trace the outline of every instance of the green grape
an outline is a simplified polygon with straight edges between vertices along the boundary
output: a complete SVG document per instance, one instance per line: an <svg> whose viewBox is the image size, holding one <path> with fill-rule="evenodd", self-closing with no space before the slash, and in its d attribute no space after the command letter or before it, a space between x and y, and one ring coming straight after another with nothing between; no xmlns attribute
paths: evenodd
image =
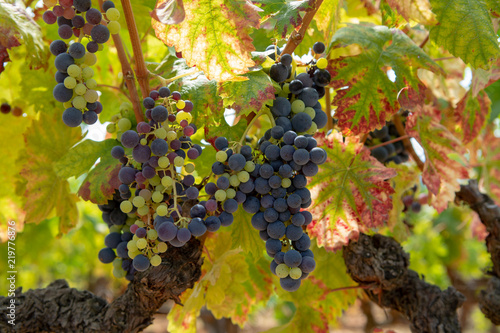
<svg viewBox="0 0 500 333"><path fill-rule="evenodd" d="M133 205L137 207L138 208L143 207L145 204L145 199L141 196L135 196L132 201Z"/></svg>
<svg viewBox="0 0 500 333"><path fill-rule="evenodd" d="M293 269L292 267L289 273L289 274L291 278L296 280L301 278L300 277L302 276L302 272L300 268L298 267L294 267Z"/></svg>
<svg viewBox="0 0 500 333"><path fill-rule="evenodd" d="M120 267L114 267L113 270L113 275L117 278L124 278L126 276L127 272L126 272Z"/></svg>
<svg viewBox="0 0 500 333"><path fill-rule="evenodd" d="M154 133L157 138L164 139L167 137L167 132L163 127L159 127L161 128L156 129Z"/></svg>
<svg viewBox="0 0 500 333"><path fill-rule="evenodd" d="M152 198L153 202L158 203L162 201L163 201L163 197L164 197L162 193L158 191L155 191L152 196Z"/></svg>
<svg viewBox="0 0 500 333"><path fill-rule="evenodd" d="M112 123L111 123L107 125L106 130L109 133L115 133L116 131L116 125Z"/></svg>
<svg viewBox="0 0 500 333"><path fill-rule="evenodd" d="M146 215L149 213L149 207L147 205L143 205L145 206L140 207L137 209L137 213L141 216L145 216Z"/></svg>
<svg viewBox="0 0 500 333"><path fill-rule="evenodd" d="M292 182L289 178L286 178L282 179L282 180L281 184L283 188L289 188L291 186Z"/></svg>
<svg viewBox="0 0 500 333"><path fill-rule="evenodd" d="M122 258L115 258L112 263L113 267L121 267L122 263L123 259L122 261Z"/></svg>
<svg viewBox="0 0 500 333"><path fill-rule="evenodd" d="M121 226L115 225L114 225L110 227L110 232L120 232L121 228Z"/></svg>
<svg viewBox="0 0 500 333"><path fill-rule="evenodd" d="M169 160L166 156L163 156L158 159L158 164L160 167L161 168L166 168L170 165L170 161Z"/></svg>
<svg viewBox="0 0 500 333"><path fill-rule="evenodd" d="M170 131L167 133L167 137L168 141L171 141L177 139L177 133L174 131Z"/></svg>
<svg viewBox="0 0 500 333"><path fill-rule="evenodd" d="M176 167L180 167L183 166L184 162L184 158L180 157L182 156L178 156L174 158L174 164Z"/></svg>
<svg viewBox="0 0 500 333"><path fill-rule="evenodd" d="M241 182L240 181L238 176L237 175L233 175L229 177L229 181L231 186L235 187L239 186Z"/></svg>
<svg viewBox="0 0 500 333"><path fill-rule="evenodd" d="M276 275L281 278L284 278L288 276L290 271L290 269L286 264L282 263L283 264L279 264L276 268Z"/></svg>
<svg viewBox="0 0 500 333"><path fill-rule="evenodd" d="M131 226L135 223L135 219L129 217L126 221L126 225L130 227Z"/></svg>
<svg viewBox="0 0 500 333"><path fill-rule="evenodd" d="M164 186L168 188L169 187L173 185L173 180L170 176L166 176L162 178L161 183Z"/></svg>
<svg viewBox="0 0 500 333"><path fill-rule="evenodd" d="M121 28L121 26L119 22L117 21L110 21L107 26L109 30L110 34L118 34Z"/></svg>
<svg viewBox="0 0 500 333"><path fill-rule="evenodd" d="M328 64L328 60L325 58L321 58L317 60L316 66L320 69L324 69L326 68Z"/></svg>
<svg viewBox="0 0 500 333"><path fill-rule="evenodd" d="M76 78L80 76L82 72L81 67L75 64L71 64L67 69L67 73L72 77Z"/></svg>
<svg viewBox="0 0 500 333"><path fill-rule="evenodd" d="M240 181L241 182L247 182L250 178L250 176L248 172L246 171L242 171L238 173L238 178Z"/></svg>
<svg viewBox="0 0 500 333"><path fill-rule="evenodd" d="M127 249L130 251L134 252L138 250L136 243L136 241L132 240L127 243Z"/></svg>
<svg viewBox="0 0 500 333"><path fill-rule="evenodd" d="M96 64L97 60L97 58L95 54L94 53L86 52L83 59L84 59L84 63L89 66Z"/></svg>
<svg viewBox="0 0 500 333"><path fill-rule="evenodd" d="M87 88L92 89L96 89L97 87L97 83L95 79L90 79L86 81L86 84Z"/></svg>
<svg viewBox="0 0 500 333"><path fill-rule="evenodd" d="M314 119L316 114L315 110L311 107L306 107L303 112L307 114L312 118L310 119Z"/></svg>
<svg viewBox="0 0 500 333"><path fill-rule="evenodd" d="M181 111L177 113L176 117L176 121L179 123L183 120L187 120L188 123L191 123L192 119L192 115L190 113L182 111Z"/></svg>
<svg viewBox="0 0 500 333"><path fill-rule="evenodd" d="M178 102L177 100L176 107L179 109L183 109L185 106L186 105L184 100L179 100Z"/></svg>
<svg viewBox="0 0 500 333"><path fill-rule="evenodd" d="M98 95L97 91L90 89L86 91L84 95L85 100L89 103L93 103L97 101L98 99Z"/></svg>
<svg viewBox="0 0 500 333"><path fill-rule="evenodd" d="M290 95L289 83L285 83L282 88L282 91L287 95L284 97L288 96L289 93Z"/></svg>
<svg viewBox="0 0 500 333"><path fill-rule="evenodd" d="M229 172L228 174L227 172L223 174L222 173L221 177L230 178Z"/></svg>
<svg viewBox="0 0 500 333"><path fill-rule="evenodd" d="M255 169L255 163L251 161L247 161L245 165L244 170L248 172L253 172Z"/></svg>
<svg viewBox="0 0 500 333"><path fill-rule="evenodd" d="M94 76L94 72L92 68L90 67L85 67L82 71L82 76L84 80L86 80L92 78Z"/></svg>
<svg viewBox="0 0 500 333"><path fill-rule="evenodd" d="M226 192L223 190L217 190L215 194L215 199L220 202L224 201L226 198Z"/></svg>
<svg viewBox="0 0 500 333"><path fill-rule="evenodd" d="M168 245L167 244L163 242L159 242L157 246L159 254L160 253L164 253L168 249Z"/></svg>
<svg viewBox="0 0 500 333"><path fill-rule="evenodd" d="M77 83L76 79L73 77L69 76L64 79L64 86L69 89L74 89L76 87Z"/></svg>
<svg viewBox="0 0 500 333"><path fill-rule="evenodd" d="M132 125L131 121L127 118L122 118L118 121L117 125L120 131L124 132L130 129L131 129Z"/></svg>
<svg viewBox="0 0 500 333"><path fill-rule="evenodd" d="M135 223L139 228L141 228L145 227L145 223L141 220L136 220Z"/></svg>
<svg viewBox="0 0 500 333"><path fill-rule="evenodd" d="M317 129L317 124L314 122L312 122L311 126L307 132L305 133L313 135L317 132L318 127Z"/></svg>
<svg viewBox="0 0 500 333"><path fill-rule="evenodd" d="M216 160L219 162L225 162L227 159L227 153L224 151L218 151L216 154Z"/></svg>
<svg viewBox="0 0 500 333"><path fill-rule="evenodd" d="M139 251L131 252L133 251L128 251L128 256L132 259L133 259L139 254L141 253Z"/></svg>
<svg viewBox="0 0 500 333"><path fill-rule="evenodd" d="M166 189L165 188L162 184L158 184L160 185L155 186L156 191L158 191L162 193L164 193L162 192Z"/></svg>
<svg viewBox="0 0 500 333"><path fill-rule="evenodd" d="M293 113L296 113L303 112L305 108L305 103L301 100L297 99L293 102L292 103L291 108Z"/></svg>
<svg viewBox="0 0 500 333"><path fill-rule="evenodd" d="M85 97L79 96L77 96L73 98L72 103L75 108L82 110L86 107L87 103L84 98Z"/></svg>
<svg viewBox="0 0 500 333"><path fill-rule="evenodd" d="M129 225L125 225L123 226L122 227L122 231L125 232L130 232L130 227Z"/></svg>
<svg viewBox="0 0 500 333"><path fill-rule="evenodd" d="M157 231L155 229L151 229L147 231L147 238L150 240L155 240L158 238Z"/></svg>
<svg viewBox="0 0 500 333"><path fill-rule="evenodd" d="M157 175L154 176L154 177L149 180L149 182L152 186L156 186L160 184L161 182L161 178Z"/></svg>
<svg viewBox="0 0 500 333"><path fill-rule="evenodd" d="M140 144L143 145L147 145L147 139L143 138L140 140Z"/></svg>
<svg viewBox="0 0 500 333"><path fill-rule="evenodd" d="M120 208L123 213L128 213L132 211L133 207L132 203L131 202L127 200L128 201L122 201L120 204Z"/></svg>
<svg viewBox="0 0 500 333"><path fill-rule="evenodd" d="M194 172L195 168L195 165L190 163L188 164L184 167L186 172L189 173L190 173Z"/></svg>
<svg viewBox="0 0 500 333"><path fill-rule="evenodd" d="M157 214L160 216L166 216L168 212L168 207L165 205L159 205L156 209Z"/></svg>
<svg viewBox="0 0 500 333"><path fill-rule="evenodd" d="M66 109L73 106L72 101L68 101L68 102L63 103L64 108L66 108Z"/></svg>
<svg viewBox="0 0 500 333"><path fill-rule="evenodd" d="M146 248L147 244L147 240L143 238L141 238L137 240L136 244L138 248L138 249L142 249Z"/></svg>
<svg viewBox="0 0 500 333"><path fill-rule="evenodd" d="M75 94L78 95L84 95L87 90L87 87L83 84L82 83L78 83L74 89Z"/></svg>
<svg viewBox="0 0 500 333"><path fill-rule="evenodd" d="M229 187L226 191L226 198L229 199L233 199L236 195L236 191L234 189L230 188Z"/></svg>
<svg viewBox="0 0 500 333"><path fill-rule="evenodd" d="M155 255L151 257L150 261L151 265L155 267L160 265L162 261L161 257L159 255Z"/></svg>
<svg viewBox="0 0 500 333"><path fill-rule="evenodd" d="M117 21L120 17L120 12L115 8L109 8L106 12L106 18L110 21Z"/></svg>

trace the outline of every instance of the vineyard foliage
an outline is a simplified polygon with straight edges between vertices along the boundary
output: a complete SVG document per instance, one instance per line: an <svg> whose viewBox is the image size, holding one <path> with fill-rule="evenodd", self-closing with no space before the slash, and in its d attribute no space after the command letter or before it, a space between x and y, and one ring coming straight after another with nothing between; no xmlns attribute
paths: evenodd
<svg viewBox="0 0 500 333"><path fill-rule="evenodd" d="M265 49L274 44L283 50L290 43L295 53L293 69L300 74L311 61L321 58L310 49L318 40L326 45L325 56L331 80L320 102L329 122L314 135L318 145L326 151L327 159L308 183L313 221L303 229L311 238L316 268L295 292L284 291L269 268L272 259L266 254L266 244L252 227L252 216L240 206L234 214L234 223L206 237L201 279L181 296L182 305L175 305L168 315L170 332L196 332L196 318L203 307L242 326L271 300L293 306L293 315L284 315L283 325L267 332L326 332L359 295L357 290L331 290L355 285L346 272L341 248L358 238L360 233L380 233L397 238L412 254L414 268L442 288L450 284L444 267L460 267L466 279L479 277L488 260L481 242L485 232L474 211L454 204L455 193L467 179L477 179L484 191L500 204L500 146L499 125L500 105L498 21L500 6L494 1L394 0L381 1L187 0L133 0L132 7L148 74L147 81L151 90L166 86L194 104L191 116L198 129L190 139L204 150L194 162L196 184L214 181L211 166L216 160L215 138L255 145L274 124L273 116L267 117L277 96L288 97L288 92L268 75L277 53ZM38 265L28 251L21 251L19 260L27 269L19 278L24 287L37 287L67 273L77 275L110 273L108 267L93 261L103 244L104 226L94 208L111 200L119 186L120 161L111 156L110 150L121 143L115 132L105 130L120 117L129 119L134 130L138 122L117 51L111 39L97 55L94 77L103 109L96 124L67 127L61 119L65 107L53 98L55 67L49 44L58 37L56 25L47 25L41 18L46 9L41 1L0 0L0 101L20 111L0 114L0 138L3 158L0 179L0 241L6 242L7 221L16 220L20 247L43 240L46 249L36 246L31 251L45 251L58 243L66 249L50 251ZM120 16L120 35L132 68L137 64L124 15ZM55 264L66 253L63 265L36 281L32 270ZM376 152L376 145L401 147L382 159ZM397 129L381 138L376 135L390 126ZM138 84L140 101L150 94ZM75 279L76 286L85 286L80 277ZM122 4L115 0L116 8L123 14ZM403 200L413 196L414 205ZM307 16L315 12L312 22Z"/></svg>

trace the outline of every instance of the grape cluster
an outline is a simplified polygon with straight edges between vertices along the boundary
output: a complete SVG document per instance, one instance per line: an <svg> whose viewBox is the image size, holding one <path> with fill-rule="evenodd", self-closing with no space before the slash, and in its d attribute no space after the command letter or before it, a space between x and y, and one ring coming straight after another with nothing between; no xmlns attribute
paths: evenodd
<svg viewBox="0 0 500 333"><path fill-rule="evenodd" d="M259 231L261 239L265 241L267 254L272 258L270 270L279 277L281 286L288 291L296 291L300 286L301 280L307 277L315 268L314 256L310 248L311 240L303 230L312 220L312 214L304 209L311 205L311 195L307 187L307 177L315 176L318 171L318 166L326 161L326 152L317 146L317 141L311 136L327 124L327 117L318 101L321 97L321 89L329 83L330 75L325 69L327 59L321 58L311 64L306 72L294 76L291 55L284 54L270 69L269 75L281 88L273 102L269 107L275 126L265 132L264 136L258 140L256 149L238 143L230 144L226 138L218 137L213 144L217 150L216 159L212 166L212 171L216 176L216 183L208 183L205 188L208 194L212 196L206 205L207 209L217 207L228 214L237 209L237 204L242 204L243 209L252 216L251 225ZM319 43L314 51L318 53L324 52L324 45ZM273 46L267 49L280 53ZM273 51L270 55L274 60L277 56Z"/></svg>
<svg viewBox="0 0 500 333"><path fill-rule="evenodd" d="M192 143L191 137L198 129L192 121L191 112L194 106L191 101L182 99L178 91L171 92L166 86L153 91L142 101L149 121L137 123L136 130L128 129L118 134L121 144L112 148L111 155L122 163L118 176L121 183L118 190L121 201L119 207L121 212L135 217L130 229L132 236L126 244L127 255L132 261L132 267L138 271L143 271L152 266L161 265L161 258L159 254L167 250L168 246L181 247L193 237L203 236L207 231L214 232L222 226L230 225L233 219L231 214L211 206L212 201L199 201L200 190L204 186L195 184L194 172L195 168L193 163L202 153L202 147ZM123 120L128 118L121 118L117 123L119 130L125 129Z"/></svg>
<svg viewBox="0 0 500 333"><path fill-rule="evenodd" d="M91 7L91 0L44 0L45 7L50 8L44 12L43 19L48 24L58 23L58 33L61 39L53 41L50 46L51 53L55 56L55 66L57 70L55 77L57 83L53 91L53 95L56 100L63 103L65 110L62 117L63 121L67 126L76 127L83 122L90 125L96 122L99 114L102 110L102 105L98 102L97 81L93 79L94 73L92 66L98 61L95 53L103 48L103 44L109 40L110 34L115 34L119 32L120 28L118 21L120 14L112 1L104 1L103 6L105 20L100 10ZM79 41L64 42L76 36Z"/></svg>
<svg viewBox="0 0 500 333"><path fill-rule="evenodd" d="M379 162L384 163L395 162L393 163L400 164L409 161L409 155L404 146L403 141L396 141L371 149L371 155L376 158ZM395 126L392 122L388 122L385 126L378 130L375 130L369 133L369 136L365 142L365 146L370 147L399 138L400 136Z"/></svg>
<svg viewBox="0 0 500 333"><path fill-rule="evenodd" d="M415 198L416 193L417 189L416 185L404 193L403 194L401 198L404 205L403 213L404 212L406 212L410 210L415 213L419 213L421 210L421 204L418 199L419 198Z"/></svg>
<svg viewBox="0 0 500 333"><path fill-rule="evenodd" d="M130 231L130 227L134 224L135 218L124 213L120 209L120 204L123 200L120 196L118 190L113 194L113 199L108 201L107 204L97 206L102 212L102 217L109 227L109 233L105 238L105 248L101 249L98 255L99 260L104 263L113 263L113 275L119 278L125 277L131 282L135 270L132 265L132 261L128 254L127 245L134 235Z"/></svg>

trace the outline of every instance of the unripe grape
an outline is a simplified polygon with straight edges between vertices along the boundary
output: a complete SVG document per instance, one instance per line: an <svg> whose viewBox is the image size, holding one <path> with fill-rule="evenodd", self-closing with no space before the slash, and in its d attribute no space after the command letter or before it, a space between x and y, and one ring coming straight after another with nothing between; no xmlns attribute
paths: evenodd
<svg viewBox="0 0 500 333"><path fill-rule="evenodd" d="M328 64L328 60L325 58L321 58L317 60L316 66L320 69L324 69L326 68Z"/></svg>
<svg viewBox="0 0 500 333"><path fill-rule="evenodd" d="M223 190L217 190L215 194L215 198L216 200L221 202L225 200L226 198L226 192Z"/></svg>
<svg viewBox="0 0 500 333"><path fill-rule="evenodd" d="M302 276L302 272L300 268L298 267L294 267L293 269L292 267L289 273L289 274L291 278L296 280L301 278L300 277Z"/></svg>
<svg viewBox="0 0 500 333"><path fill-rule="evenodd" d="M176 156L174 160L174 164L176 167L180 167L183 166L184 162L184 158L180 157L182 156L178 156L177 157Z"/></svg>
<svg viewBox="0 0 500 333"><path fill-rule="evenodd" d="M241 182L247 182L250 178L250 176L248 172L246 171L242 171L238 173L238 178L240 181Z"/></svg>
<svg viewBox="0 0 500 333"><path fill-rule="evenodd" d="M132 201L133 205L137 207L138 208L143 207L145 204L145 200L144 198L140 196L135 196Z"/></svg>
<svg viewBox="0 0 500 333"><path fill-rule="evenodd" d="M190 173L194 172L195 168L195 165L190 163L188 164L184 167L186 172L189 173Z"/></svg>
<svg viewBox="0 0 500 333"><path fill-rule="evenodd" d="M84 63L89 66L93 66L97 62L97 58L95 54L88 52L87 52L84 57Z"/></svg>
<svg viewBox="0 0 500 333"><path fill-rule="evenodd" d="M110 34L118 34L121 28L121 26L119 22L117 21L110 21L107 26L110 32Z"/></svg>
<svg viewBox="0 0 500 333"><path fill-rule="evenodd" d="M218 151L216 154L216 159L217 161L222 163L226 161L227 159L227 153L224 151Z"/></svg>
<svg viewBox="0 0 500 333"><path fill-rule="evenodd" d="M186 105L184 101L185 100L179 100L178 102L177 100L176 107L181 110L184 109L185 105Z"/></svg>
<svg viewBox="0 0 500 333"><path fill-rule="evenodd" d="M152 196L152 198L153 202L158 203L162 201L164 196L163 195L161 192L157 191L155 191Z"/></svg>
<svg viewBox="0 0 500 333"><path fill-rule="evenodd" d="M236 191L234 189L230 188L226 190L226 198L229 199L233 199L236 195Z"/></svg>
<svg viewBox="0 0 500 333"><path fill-rule="evenodd" d="M165 139L166 136L167 138L167 133L165 129L163 127L159 127L161 128L156 129L154 133L156 137L161 139Z"/></svg>
<svg viewBox="0 0 500 333"><path fill-rule="evenodd" d="M81 67L75 64L71 64L67 69L67 73L72 77L76 78L80 76L82 72Z"/></svg>
<svg viewBox="0 0 500 333"><path fill-rule="evenodd" d="M120 16L120 12L115 8L109 8L106 12L106 16L109 21L115 21L119 20Z"/></svg>
<svg viewBox="0 0 500 333"><path fill-rule="evenodd" d="M157 246L159 254L160 253L165 253L168 248L167 244L163 242L159 242Z"/></svg>
<svg viewBox="0 0 500 333"><path fill-rule="evenodd" d="M136 220L135 223L138 227L142 228L145 227L145 223L141 220Z"/></svg>
<svg viewBox="0 0 500 333"><path fill-rule="evenodd" d="M167 215L168 211L168 207L165 205L161 205L157 207L156 211L159 216L163 216Z"/></svg>
<svg viewBox="0 0 500 333"><path fill-rule="evenodd" d="M155 255L151 257L150 261L151 265L155 267L160 265L162 261L161 257L159 255ZM113 9L115 8L111 8L109 9Z"/></svg>
<svg viewBox="0 0 500 333"><path fill-rule="evenodd" d="M120 208L123 213L130 213L132 211L133 207L132 203L129 201L122 201L120 204Z"/></svg>
<svg viewBox="0 0 500 333"><path fill-rule="evenodd" d="M146 205L143 206L137 209L137 213L141 216L144 216L148 214L149 212L149 207Z"/></svg>
<svg viewBox="0 0 500 333"><path fill-rule="evenodd" d="M78 83L75 88L74 90L75 94L80 95L84 95L87 90L87 88L84 84L80 83Z"/></svg>
<svg viewBox="0 0 500 333"><path fill-rule="evenodd" d="M127 249L132 252L134 252L138 250L136 243L136 241L132 240L127 243Z"/></svg>
<svg viewBox="0 0 500 333"><path fill-rule="evenodd" d="M158 159L158 164L160 167L161 168L166 168L170 165L170 161L169 160L166 156L163 156ZM164 186L166 186L165 184Z"/></svg>
<svg viewBox="0 0 500 333"><path fill-rule="evenodd" d="M147 245L147 240L143 238L141 238L137 240L136 244L138 249L144 249Z"/></svg>
<svg viewBox="0 0 500 333"><path fill-rule="evenodd" d="M282 263L283 264L279 264L276 268L276 275L280 278L284 278L288 276L290 272L290 269L286 264Z"/></svg>
<svg viewBox="0 0 500 333"><path fill-rule="evenodd" d="M169 131L167 134L167 140L170 141L177 139L177 133L174 131Z"/></svg>
<svg viewBox="0 0 500 333"><path fill-rule="evenodd" d="M158 238L157 231L155 229L151 229L147 231L147 238L151 240L155 240Z"/></svg>
<svg viewBox="0 0 500 333"><path fill-rule="evenodd" d="M293 103L292 101L291 108L293 113L298 113L303 112L305 108L305 104L302 100L298 99L296 99Z"/></svg>
<svg viewBox="0 0 500 333"><path fill-rule="evenodd" d="M231 186L236 187L240 185L241 181L240 181L238 176L237 175L233 175L229 177L229 181Z"/></svg>
<svg viewBox="0 0 500 333"><path fill-rule="evenodd" d="M164 186L168 188L169 187L173 185L173 179L171 178L172 177L166 176L162 178L161 183Z"/></svg>
<svg viewBox="0 0 500 333"><path fill-rule="evenodd" d="M140 140L140 144L143 145L147 145L147 139L143 138Z"/></svg>
<svg viewBox="0 0 500 333"><path fill-rule="evenodd" d="M253 172L255 169L255 163L252 161L247 161L245 165L244 170L248 172Z"/></svg>
<svg viewBox="0 0 500 333"><path fill-rule="evenodd" d="M282 178L281 186L284 188L289 188L291 186L292 182L289 178L284 178L283 180Z"/></svg>
<svg viewBox="0 0 500 333"><path fill-rule="evenodd" d="M92 89L96 89L97 87L97 81L94 79L90 79L86 81L86 84L87 88Z"/></svg>
<svg viewBox="0 0 500 333"><path fill-rule="evenodd" d="M97 101L98 99L98 95L97 91L90 89L86 91L84 95L85 100L89 103L93 103Z"/></svg>
<svg viewBox="0 0 500 333"><path fill-rule="evenodd" d="M119 279L124 277L128 274L120 267L115 267L113 270L113 275L117 278Z"/></svg>
<svg viewBox="0 0 500 333"><path fill-rule="evenodd" d="M83 68L82 73L82 78L86 80L92 78L94 76L94 72L92 68L90 67L85 67L87 68Z"/></svg>
<svg viewBox="0 0 500 333"><path fill-rule="evenodd" d="M76 79L73 77L69 76L64 79L64 86L69 89L74 89L76 87L77 83Z"/></svg>
<svg viewBox="0 0 500 333"><path fill-rule="evenodd" d="M118 121L117 125L120 131L124 132L130 129L131 129L132 125L131 121L127 118L122 118Z"/></svg>
<svg viewBox="0 0 500 333"><path fill-rule="evenodd" d="M315 115L316 115L316 111L311 107L306 107L303 112L307 114L312 118L310 119L314 119Z"/></svg>
<svg viewBox="0 0 500 333"><path fill-rule="evenodd" d="M75 96L77 97L73 98L72 103L75 108L82 110L86 107L87 103L84 97L80 96Z"/></svg>

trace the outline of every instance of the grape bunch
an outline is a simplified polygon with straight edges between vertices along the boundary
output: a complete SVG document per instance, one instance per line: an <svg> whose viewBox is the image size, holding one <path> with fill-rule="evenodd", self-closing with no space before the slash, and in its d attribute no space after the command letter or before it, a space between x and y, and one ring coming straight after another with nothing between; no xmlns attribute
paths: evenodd
<svg viewBox="0 0 500 333"><path fill-rule="evenodd" d="M98 255L99 260L104 263L113 263L113 273L115 277L119 278L126 277L130 282L133 278L134 272L136 271L132 264L132 260L128 254L127 244L134 237L129 228L135 223L134 215L130 215L123 213L120 209L120 204L123 200L117 190L113 195L113 199L108 201L107 204L97 206L102 212L102 217L109 227L109 233L105 238L105 248L101 249Z"/></svg>
<svg viewBox="0 0 500 333"><path fill-rule="evenodd" d="M94 72L91 66L95 65L97 61L95 53L103 48L103 44L109 40L110 34L117 34L121 28L118 21L120 14L112 1L105 1L103 5L104 15L96 8L91 8L91 0L44 0L44 5L49 9L44 12L43 19L48 24L53 24L57 22L60 40L54 40L50 45L50 51L55 57L55 66L57 70L55 77L57 83L53 91L53 95L56 100L63 103L65 110L62 116L63 121L67 126L76 127L83 122L89 125L93 124L98 120L98 115L102 110L102 105L98 101L97 82L93 78ZM70 41L74 37L79 38L78 41ZM67 44L64 40L70 40Z"/></svg>
<svg viewBox="0 0 500 333"><path fill-rule="evenodd" d="M151 266L161 265L160 253L165 252L169 246L181 247L193 237L203 236L207 231L214 232L222 226L230 225L233 219L231 214L211 206L212 201L199 201L203 184L195 184L194 172L195 166L192 161L196 160L202 153L201 146L193 143L190 137L198 130L192 119L191 112L194 106L191 101L182 99L178 91L171 92L166 86L157 90L153 90L142 102L149 122L138 122L136 130L128 129L118 134L121 144L112 148L111 155L122 163L118 176L121 183L118 190L121 201L119 207L122 213L134 217L135 222L130 225L131 239L126 243L127 255L132 261L132 267L138 271L144 271ZM125 118L121 118L117 123L120 130L124 128Z"/></svg>
<svg viewBox="0 0 500 333"><path fill-rule="evenodd" d="M403 141L396 141L391 143L390 143L371 149L371 155L376 158L379 162L384 163L395 162L393 163L400 164L409 161L409 155L404 146ZM375 130L369 133L369 136L365 142L365 146L370 147L374 146L396 139L400 137L395 125L391 121L379 130Z"/></svg>

